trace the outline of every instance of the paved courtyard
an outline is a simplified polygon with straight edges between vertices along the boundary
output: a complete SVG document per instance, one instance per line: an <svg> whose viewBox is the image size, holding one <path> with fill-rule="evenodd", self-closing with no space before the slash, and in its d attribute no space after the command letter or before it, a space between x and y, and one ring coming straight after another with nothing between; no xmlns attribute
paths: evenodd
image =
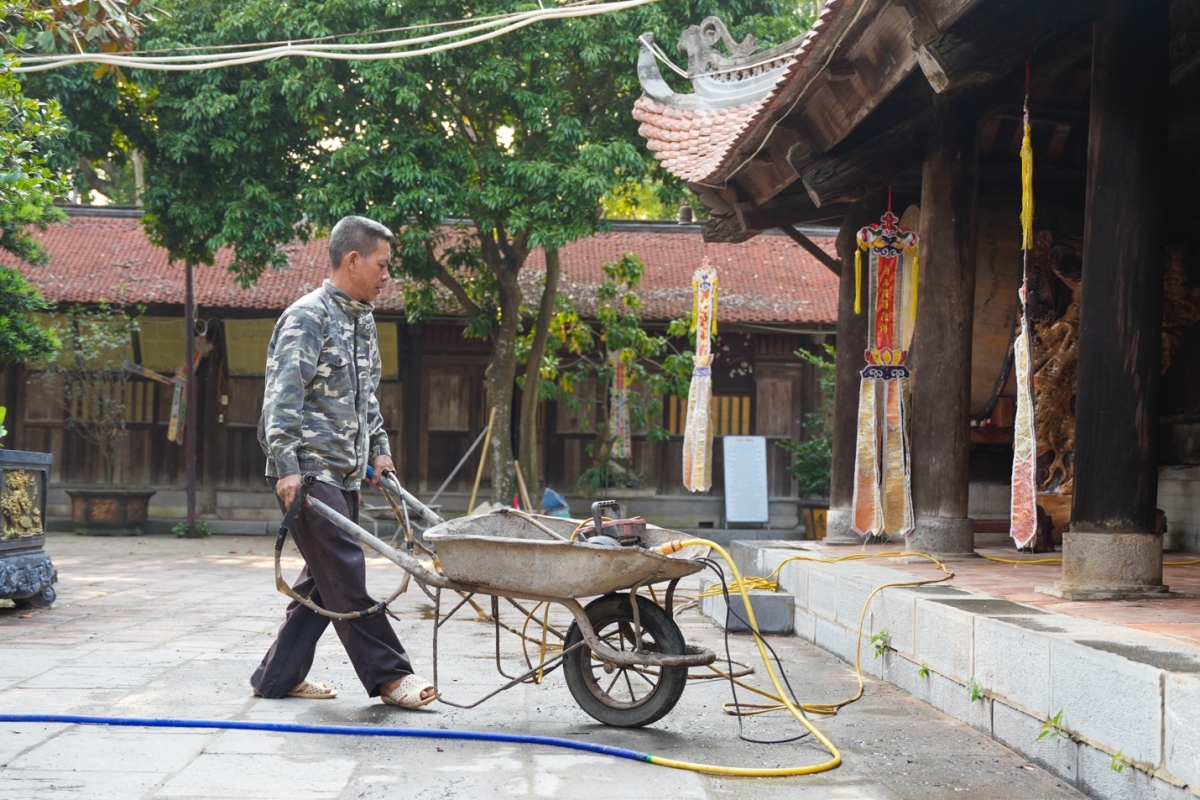
<svg viewBox="0 0 1200 800"><path fill-rule="evenodd" d="M437 704L416 713L386 707L363 693L332 629L323 638L311 676L339 687L341 695L332 701L254 699L246 679L272 639L286 601L273 588L270 538L262 537L107 539L58 534L47 545L61 576L55 608L31 613L0 607L0 712L271 721L321 724L465 729L565 737L625 747L683 760L726 765L777 766L820 763L826 755L812 740L766 747L738 741L736 721L720 712L730 687L718 681L691 681L675 711L651 728L631 731L601 727L577 707L557 671L540 686L522 685L471 711ZM460 798L585 797L591 800L726 798L1064 798L1082 796L984 735L881 682L868 679L865 699L817 725L843 750L844 766L820 775L779 779L720 778L546 746L252 732L0 723L0 798L11 800L66 798ZM504 682L494 671L492 626L468 615L447 623L441 637L441 689L449 700L472 701ZM854 693L853 669L799 638L771 638L803 702L838 701ZM394 607L402 618L396 626L420 671L429 676L432 605L414 586ZM689 642L720 650L722 632L692 609L678 620ZM781 738L797 732L786 714L747 720L749 736ZM389 594L402 573L377 556L370 561L370 582L377 595ZM523 662L519 640L507 634L501 651L511 674ZM739 636L732 640L733 658L756 663L752 640ZM294 576L301 562L289 545L284 575Z"/></svg>

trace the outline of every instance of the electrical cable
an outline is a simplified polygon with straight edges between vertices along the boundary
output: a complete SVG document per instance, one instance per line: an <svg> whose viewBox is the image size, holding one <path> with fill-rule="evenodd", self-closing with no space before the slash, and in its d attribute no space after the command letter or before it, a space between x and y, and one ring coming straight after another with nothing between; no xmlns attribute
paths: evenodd
<svg viewBox="0 0 1200 800"><path fill-rule="evenodd" d="M737 710L733 714L737 719L740 739L749 743L768 745L790 743L806 738L812 734L808 731L787 739L768 740L752 739L744 733L743 718L757 712L743 713L737 697L737 686L740 682L733 678L733 661L731 656L729 637L731 615L750 628L746 620L734 611L729 597L728 588L724 572L714 560L707 558L694 559L704 563L718 575L723 591L726 613L724 628L724 638L726 661L729 669L728 678L733 699L733 707ZM777 654L768 642L763 641L775 659L781 675L794 703L801 705L789 682L785 671ZM757 639L762 639L755 626L750 629Z"/></svg>
<svg viewBox="0 0 1200 800"><path fill-rule="evenodd" d="M404 40L370 43L351 43L339 45L308 44L303 47L295 47L290 44L244 51L234 55L204 54L149 57L100 53L81 53L60 55L30 56L23 59L25 65L13 68L16 73L39 72L82 63L104 64L119 67L160 71L198 71L250 64L286 57L303 57L350 61L378 61L411 58L460 48L488 41L545 20L582 18L617 12L653 3L659 0L612 0L612 1L522 12L455 30ZM405 47L476 33L465 38L430 46L384 53L346 52Z"/></svg>

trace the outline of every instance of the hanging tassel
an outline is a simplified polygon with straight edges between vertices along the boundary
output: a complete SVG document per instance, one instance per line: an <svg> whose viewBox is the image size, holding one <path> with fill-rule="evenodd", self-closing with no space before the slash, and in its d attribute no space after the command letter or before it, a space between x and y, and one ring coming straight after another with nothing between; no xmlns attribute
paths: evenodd
<svg viewBox="0 0 1200 800"><path fill-rule="evenodd" d="M1022 190L1021 222L1022 230L1022 250L1032 250L1034 246L1033 235L1033 158L1031 142L1030 126L1027 113L1024 124L1024 134L1020 151Z"/></svg>
<svg viewBox="0 0 1200 800"><path fill-rule="evenodd" d="M696 327L700 322L700 285L693 281L691 283L691 325L690 325L692 332L696 332Z"/></svg>
<svg viewBox="0 0 1200 800"><path fill-rule="evenodd" d="M1029 87L1030 81L1029 64L1026 63L1026 92L1023 113L1023 137L1020 150L1022 193L1021 219L1022 233L1022 250L1032 251L1034 247L1033 226L1033 156L1031 140L1031 128L1029 118Z"/></svg>
<svg viewBox="0 0 1200 800"><path fill-rule="evenodd" d="M912 260L912 271L911 314L911 318L914 324L916 319L918 304L917 306L919 279L919 258L915 251Z"/></svg>
<svg viewBox="0 0 1200 800"><path fill-rule="evenodd" d="M711 325L711 335L716 336L718 332L717 324L718 316L717 312L719 296L719 290L717 280L714 276L713 285L713 299Z"/></svg>
<svg viewBox="0 0 1200 800"><path fill-rule="evenodd" d="M855 291L854 312L857 316L862 313L861 308L862 263L861 255L862 251L862 247L857 247L855 251Z"/></svg>

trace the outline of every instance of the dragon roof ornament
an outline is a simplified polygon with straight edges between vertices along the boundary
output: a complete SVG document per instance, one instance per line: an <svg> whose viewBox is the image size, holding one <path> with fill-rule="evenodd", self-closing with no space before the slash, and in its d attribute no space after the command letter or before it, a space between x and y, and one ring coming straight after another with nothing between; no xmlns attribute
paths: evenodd
<svg viewBox="0 0 1200 800"><path fill-rule="evenodd" d="M727 108L757 102L767 95L780 79L796 46L794 41L760 52L757 40L749 33L740 43L734 39L723 21L715 16L709 16L698 25L689 26L681 35L677 48L688 55L687 75L694 89L694 94L676 93L663 78L656 59L667 59L654 41L653 33L645 33L639 40L642 45L638 63L638 76L646 95L670 107L690 110ZM718 48L724 44L725 54Z"/></svg>

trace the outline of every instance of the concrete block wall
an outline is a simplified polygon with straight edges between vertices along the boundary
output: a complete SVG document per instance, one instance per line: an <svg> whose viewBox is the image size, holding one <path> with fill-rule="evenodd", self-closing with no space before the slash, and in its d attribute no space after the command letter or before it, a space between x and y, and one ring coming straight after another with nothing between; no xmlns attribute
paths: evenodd
<svg viewBox="0 0 1200 800"><path fill-rule="evenodd" d="M1200 649L1167 637L1052 612L946 586L883 589L874 596L863 617L863 605L870 593L884 583L918 579L862 562L826 563L791 561L780 570L780 588L794 597L796 634L853 664L856 648L864 672L890 682L999 741L1093 797L1174 800L1200 796ZM739 567L749 575L766 575L798 551L799 543L784 547L745 541L734 546ZM878 659L868 639L886 629L891 649ZM1061 711L1062 733L1036 741L1044 724ZM980 700L971 697L972 682L982 693ZM1118 752L1125 769L1112 768ZM863 622L861 642L857 637L860 616Z"/></svg>

